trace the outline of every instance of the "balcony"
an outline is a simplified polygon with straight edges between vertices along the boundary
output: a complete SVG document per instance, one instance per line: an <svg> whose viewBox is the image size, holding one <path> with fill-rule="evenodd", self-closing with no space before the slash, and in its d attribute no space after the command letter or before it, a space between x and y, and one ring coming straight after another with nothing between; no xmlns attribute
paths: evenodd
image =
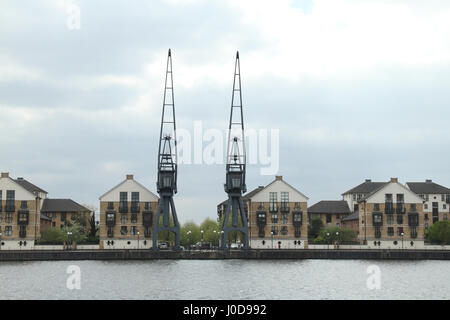
<svg viewBox="0 0 450 320"><path fill-rule="evenodd" d="M18 219L17 224L20 225L28 225L29 221L29 211L24 209L20 209L18 213Z"/></svg>
<svg viewBox="0 0 450 320"><path fill-rule="evenodd" d="M126 201L120 201L119 206L119 213L128 213L128 202Z"/></svg>
<svg viewBox="0 0 450 320"><path fill-rule="evenodd" d="M411 227L417 227L419 224L419 217L417 213L409 213L408 216L408 225Z"/></svg>
<svg viewBox="0 0 450 320"><path fill-rule="evenodd" d="M140 207L139 202L131 202L131 207L130 209L131 213L139 213L140 211Z"/></svg>
<svg viewBox="0 0 450 320"><path fill-rule="evenodd" d="M290 211L289 203L285 202L282 202L280 206L280 212L283 213L289 213Z"/></svg>
<svg viewBox="0 0 450 320"><path fill-rule="evenodd" d="M405 214L406 212L406 208L404 203L397 203L396 208L396 213L399 214Z"/></svg>
<svg viewBox="0 0 450 320"><path fill-rule="evenodd" d="M14 201L7 200L6 203L5 208L5 212L15 212L15 205Z"/></svg>
<svg viewBox="0 0 450 320"><path fill-rule="evenodd" d="M278 204L276 202L273 202L269 203L269 212L272 213L277 213L278 211Z"/></svg>
<svg viewBox="0 0 450 320"><path fill-rule="evenodd" d="M22 238L26 238L26 233L27 235L26 228L22 229L22 227L19 231L19 237Z"/></svg>
<svg viewBox="0 0 450 320"><path fill-rule="evenodd" d="M116 222L116 213L114 212L110 212L106 214L106 224L108 227L112 227L115 226Z"/></svg>
<svg viewBox="0 0 450 320"><path fill-rule="evenodd" d="M148 210L143 212L143 226L146 227L151 227L153 224L153 212Z"/></svg>
<svg viewBox="0 0 450 320"><path fill-rule="evenodd" d="M394 207L392 202L385 202L385 214L393 214L394 212Z"/></svg>
<svg viewBox="0 0 450 320"><path fill-rule="evenodd" d="M302 211L294 211L293 214L293 225L296 227L302 226Z"/></svg>
<svg viewBox="0 0 450 320"><path fill-rule="evenodd" d="M267 216L266 211L257 211L256 213L257 219L257 223L259 226L263 225L265 226L267 222Z"/></svg>
<svg viewBox="0 0 450 320"><path fill-rule="evenodd" d="M383 224L382 214L380 213L374 213L373 216L373 225L376 226L382 226Z"/></svg>

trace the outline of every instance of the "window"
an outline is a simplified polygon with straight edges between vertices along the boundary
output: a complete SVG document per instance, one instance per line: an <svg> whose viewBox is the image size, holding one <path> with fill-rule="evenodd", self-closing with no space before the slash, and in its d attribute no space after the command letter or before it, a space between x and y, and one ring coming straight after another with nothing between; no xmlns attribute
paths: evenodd
<svg viewBox="0 0 450 320"><path fill-rule="evenodd" d="M411 238L417 238L417 232L416 227L411 227Z"/></svg>
<svg viewBox="0 0 450 320"><path fill-rule="evenodd" d="M284 212L288 212L289 210L289 193L287 192L281 192L281 210Z"/></svg>
<svg viewBox="0 0 450 320"><path fill-rule="evenodd" d="M378 225L376 228L375 226L375 236L376 238L380 238L381 236L381 229Z"/></svg>
<svg viewBox="0 0 450 320"><path fill-rule="evenodd" d="M12 226L6 226L5 229L5 236L12 236Z"/></svg>
<svg viewBox="0 0 450 320"><path fill-rule="evenodd" d="M393 215L387 215L387 224L391 225L392 224L394 223L394 219Z"/></svg>
<svg viewBox="0 0 450 320"><path fill-rule="evenodd" d="M376 211L380 211L380 208L379 203L375 203L374 205L374 209L372 210Z"/></svg>
<svg viewBox="0 0 450 320"><path fill-rule="evenodd" d="M429 201L429 196L427 193L425 196L425 201Z"/></svg>
<svg viewBox="0 0 450 320"><path fill-rule="evenodd" d="M392 194L385 194L385 202L393 202L393 198Z"/></svg>
<svg viewBox="0 0 450 320"><path fill-rule="evenodd" d="M270 192L269 195L269 208L270 212L276 212L278 211L277 202L277 193L275 192Z"/></svg>
<svg viewBox="0 0 450 320"><path fill-rule="evenodd" d="M353 194L352 197L353 201L356 201L356 194Z"/></svg>
<svg viewBox="0 0 450 320"><path fill-rule="evenodd" d="M392 227L388 227L388 231L387 232L388 236L394 236L394 228Z"/></svg>
<svg viewBox="0 0 450 320"><path fill-rule="evenodd" d="M283 224L287 224L288 222L288 213L283 212L281 215L281 221L282 219L281 223Z"/></svg>
<svg viewBox="0 0 450 320"><path fill-rule="evenodd" d="M131 204L131 211L135 213L139 212L139 192L132 192L131 197L132 195Z"/></svg>
<svg viewBox="0 0 450 320"><path fill-rule="evenodd" d="M446 204L443 204L443 209L446 209Z"/></svg>
<svg viewBox="0 0 450 320"><path fill-rule="evenodd" d="M108 227L107 236L108 237L110 238L114 236L114 228L112 227Z"/></svg>
<svg viewBox="0 0 450 320"><path fill-rule="evenodd" d="M403 232L404 234L403 227L398 227L398 235L401 236L402 236Z"/></svg>
<svg viewBox="0 0 450 320"><path fill-rule="evenodd" d="M299 237L301 236L301 230L300 226L295 226L294 233L294 237L298 238Z"/></svg>
<svg viewBox="0 0 450 320"><path fill-rule="evenodd" d="M428 209L428 204L424 204L424 209Z"/></svg>
<svg viewBox="0 0 450 320"><path fill-rule="evenodd" d="M376 225L381 225L382 223L382 215L380 214L373 214L373 224Z"/></svg>
<svg viewBox="0 0 450 320"><path fill-rule="evenodd" d="M120 196L119 211L122 213L127 213L128 211L127 192L120 192Z"/></svg>
<svg viewBox="0 0 450 320"><path fill-rule="evenodd" d="M278 217L277 213L272 213L271 217L272 223L278 223Z"/></svg>
<svg viewBox="0 0 450 320"><path fill-rule="evenodd" d="M150 202L145 202L144 207L146 211L150 210Z"/></svg>
<svg viewBox="0 0 450 320"><path fill-rule="evenodd" d="M121 229L121 235L127 235L127 226L122 226Z"/></svg>
<svg viewBox="0 0 450 320"><path fill-rule="evenodd" d="M21 209L27 209L27 201L21 201Z"/></svg>
<svg viewBox="0 0 450 320"><path fill-rule="evenodd" d="M63 212L61 212L61 221L66 221L66 217L67 213Z"/></svg>
<svg viewBox="0 0 450 320"><path fill-rule="evenodd" d="M137 235L137 227L135 226L131 226L130 231L130 235Z"/></svg>
<svg viewBox="0 0 450 320"><path fill-rule="evenodd" d="M272 226L271 233L272 231L272 235L278 235L278 227L276 226Z"/></svg>
<svg viewBox="0 0 450 320"><path fill-rule="evenodd" d="M11 212L6 212L5 215L5 223L12 223L13 219L13 213Z"/></svg>
<svg viewBox="0 0 450 320"><path fill-rule="evenodd" d="M331 223L332 221L332 215L328 213L326 216L326 223Z"/></svg>
<svg viewBox="0 0 450 320"><path fill-rule="evenodd" d="M115 214L113 213L108 213L106 216L107 224L110 223L115 223Z"/></svg>
<svg viewBox="0 0 450 320"><path fill-rule="evenodd" d="M443 215L443 220L446 221L448 220L448 215L446 214Z"/></svg>
<svg viewBox="0 0 450 320"><path fill-rule="evenodd" d="M358 194L357 196L357 200L358 200L362 199L363 195L362 194Z"/></svg>
<svg viewBox="0 0 450 320"><path fill-rule="evenodd" d="M411 204L410 207L410 211L414 212L418 210L417 209L416 204Z"/></svg>
<svg viewBox="0 0 450 320"><path fill-rule="evenodd" d="M131 223L137 223L138 217L139 216L135 213L133 214L131 214Z"/></svg>
<svg viewBox="0 0 450 320"><path fill-rule="evenodd" d="M403 215L397 215L397 224L403 224Z"/></svg>
<svg viewBox="0 0 450 320"><path fill-rule="evenodd" d="M7 190L6 197L6 202L5 211L10 212L14 212L15 210L15 190Z"/></svg>
<svg viewBox="0 0 450 320"><path fill-rule="evenodd" d="M396 202L399 203L404 203L404 194L397 194L396 197Z"/></svg>
<svg viewBox="0 0 450 320"><path fill-rule="evenodd" d="M25 238L26 236L26 226L21 225L19 229L19 237L21 238Z"/></svg>
<svg viewBox="0 0 450 320"><path fill-rule="evenodd" d="M112 202L108 202L108 206L107 209L110 210L114 210L114 203Z"/></svg>
<svg viewBox="0 0 450 320"><path fill-rule="evenodd" d="M149 227L145 227L144 230L144 235L147 239L148 238L151 236L151 228Z"/></svg>
<svg viewBox="0 0 450 320"><path fill-rule="evenodd" d="M127 214L125 213L126 214L122 214L121 217L121 222L122 224L126 224L128 219L127 218Z"/></svg>
<svg viewBox="0 0 450 320"><path fill-rule="evenodd" d="M288 231L287 227L286 226L282 226L281 229L281 235L287 235Z"/></svg>

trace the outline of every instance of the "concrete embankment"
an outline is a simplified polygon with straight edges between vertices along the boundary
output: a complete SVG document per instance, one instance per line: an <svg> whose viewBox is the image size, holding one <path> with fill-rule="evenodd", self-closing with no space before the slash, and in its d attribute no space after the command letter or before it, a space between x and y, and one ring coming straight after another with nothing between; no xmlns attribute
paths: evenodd
<svg viewBox="0 0 450 320"><path fill-rule="evenodd" d="M0 251L0 261L17 261L74 260L144 260L167 259L197 259L201 260L214 259L285 259L363 259L386 260L450 260L450 251L446 250L378 250L312 250L305 249L301 250L234 250L222 252L223 251L185 251L177 252L166 250L155 251L147 250L72 250L74 251L62 250L27 250L16 251L8 250Z"/></svg>

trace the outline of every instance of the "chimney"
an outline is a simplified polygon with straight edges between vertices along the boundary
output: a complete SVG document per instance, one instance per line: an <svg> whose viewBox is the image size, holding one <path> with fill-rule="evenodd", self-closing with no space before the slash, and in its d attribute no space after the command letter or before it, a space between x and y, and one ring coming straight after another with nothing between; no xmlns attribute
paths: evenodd
<svg viewBox="0 0 450 320"><path fill-rule="evenodd" d="M282 176L276 176L276 180L279 181L283 180L282 179Z"/></svg>
<svg viewBox="0 0 450 320"><path fill-rule="evenodd" d="M427 179L426 182L426 183L431 184L432 182L432 180L431 179Z"/></svg>
<svg viewBox="0 0 450 320"><path fill-rule="evenodd" d="M371 179L366 179L365 182L367 183L371 183L372 182Z"/></svg>
<svg viewBox="0 0 450 320"><path fill-rule="evenodd" d="M134 176L131 174L127 174L126 177L127 180L133 180Z"/></svg>
<svg viewBox="0 0 450 320"><path fill-rule="evenodd" d="M4 172L1 173L1 178L9 178L9 174L7 171L6 173Z"/></svg>
<svg viewBox="0 0 450 320"><path fill-rule="evenodd" d="M391 177L390 182L394 183L398 183L398 178L392 178Z"/></svg>

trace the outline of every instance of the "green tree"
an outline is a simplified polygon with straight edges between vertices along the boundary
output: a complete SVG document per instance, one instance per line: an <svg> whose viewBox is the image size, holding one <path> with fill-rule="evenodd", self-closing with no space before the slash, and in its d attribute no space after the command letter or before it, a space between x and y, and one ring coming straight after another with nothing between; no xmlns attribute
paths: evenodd
<svg viewBox="0 0 450 320"><path fill-rule="evenodd" d="M182 245L187 248L190 245L194 245L201 240L201 237L200 228L195 222L191 221L189 221L184 224L181 228L181 241L180 239L181 245ZM189 237L188 234L189 230L191 232Z"/></svg>
<svg viewBox="0 0 450 320"><path fill-rule="evenodd" d="M62 244L63 240L63 233L61 229L62 228L52 227L48 227L42 234L40 239L40 243L43 244Z"/></svg>
<svg viewBox="0 0 450 320"><path fill-rule="evenodd" d="M313 239L318 237L323 228L324 228L322 220L320 217L315 217L317 218L312 219L311 223L308 228L308 237Z"/></svg>
<svg viewBox="0 0 450 320"><path fill-rule="evenodd" d="M66 242L72 242L81 243L86 240L87 236L86 236L84 227L80 224L76 223L66 225L61 229L62 233L62 240Z"/></svg>
<svg viewBox="0 0 450 320"><path fill-rule="evenodd" d="M450 221L438 221L431 226L428 231L428 236L429 240L433 243L446 244L450 244Z"/></svg>
<svg viewBox="0 0 450 320"><path fill-rule="evenodd" d="M350 229L342 229L339 227L335 226L331 226L321 230L317 238L315 239L314 243L325 243L332 244L336 242L341 243L350 242L355 240L356 236L356 234L354 230Z"/></svg>
<svg viewBox="0 0 450 320"><path fill-rule="evenodd" d="M216 246L218 245L218 238L220 231L219 225L217 221L213 221L212 219L208 218L206 218L202 223L200 226L200 232L203 231L204 233L204 242L209 243L211 243Z"/></svg>

